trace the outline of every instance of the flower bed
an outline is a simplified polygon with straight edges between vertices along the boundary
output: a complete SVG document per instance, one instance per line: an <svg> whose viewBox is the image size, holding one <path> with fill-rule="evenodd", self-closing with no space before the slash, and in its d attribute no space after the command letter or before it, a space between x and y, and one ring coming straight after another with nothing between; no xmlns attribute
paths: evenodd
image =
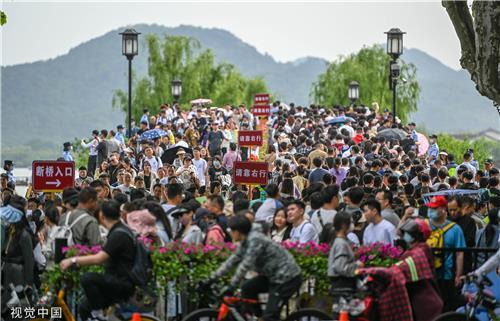
<svg viewBox="0 0 500 321"><path fill-rule="evenodd" d="M152 251L152 258L154 266L154 272L160 291L164 291L170 281L175 281L176 292L186 292L191 300L198 300L201 293L197 293L197 286L202 280L206 280L234 251L236 247L233 243L228 243L216 245L197 245L182 243L178 241L170 243L163 247L154 247L149 240L145 238L144 242L149 245ZM292 254L303 273L304 280L314 280L314 293L320 295L327 295L330 286L330 282L327 273L329 249L328 244L316 244L312 242L304 244L285 242L281 245ZM376 266L381 267L388 267L397 262L402 252L399 248L390 245L372 244L358 247L354 249L356 258L363 262L366 267ZM104 269L100 266L83 267L76 269L70 269L62 272L58 264L46 270L43 275L44 289L60 287L62 280L66 281L77 287L79 286L79 280L83 273L90 272L100 272ZM101 248L97 246L91 247L77 245L63 249L67 257L97 253ZM217 282L221 285L226 285L231 275L227 275Z"/></svg>

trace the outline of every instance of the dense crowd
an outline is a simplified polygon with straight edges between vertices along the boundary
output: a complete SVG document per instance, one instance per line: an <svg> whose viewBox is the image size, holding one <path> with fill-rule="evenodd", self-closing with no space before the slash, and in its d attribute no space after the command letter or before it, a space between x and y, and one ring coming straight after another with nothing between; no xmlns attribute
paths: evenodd
<svg viewBox="0 0 500 321"><path fill-rule="evenodd" d="M162 104L159 114L153 115L145 108L138 127L133 120L130 136L121 124L112 130L94 130L89 140L82 140L81 147L89 149L88 165L79 167L74 187L66 189L51 200L48 195L31 192L27 199L16 195L12 162L7 161L1 178L2 222L3 289L12 283L30 287L39 286L39 275L48 266L63 259L57 239L64 232L71 231L71 244L104 245L103 250L94 257L61 260L61 267L107 263L105 275L91 275L81 280L87 300L82 303L84 315L129 296L134 288L125 281L135 258L131 231L150 238L160 245L177 240L198 245L231 241L235 231L250 233L241 217L263 226L249 239L262 241L261 234L274 242L325 243L332 244L328 270L334 287L350 286L356 268L361 267L353 258L351 245L379 243L399 245L406 248L416 242L426 242L433 247L457 248L474 247L498 249L500 244L499 217L500 198L499 171L491 158L479 165L471 148L457 156L439 148L438 136L430 136L428 150L420 139L414 123L404 125L387 110L358 106L325 108L313 105L305 107L274 102L265 126L267 140L263 147L238 147L238 130L260 130L260 122L244 105L206 108L200 104L185 112L177 105ZM446 311L456 308L460 277L473 271L471 253L446 253L442 261L428 256ZM235 162L259 160L268 163L268 185L248 186L234 183L232 174ZM289 275L278 267L283 275L274 276L277 283L290 281L300 285L299 272ZM73 160L71 143L65 143L61 159ZM477 257L478 266L484 263L492 254L483 253ZM265 263L275 268L272 254ZM435 240L436 230L442 235L441 243ZM214 277L220 276L228 267L224 266ZM246 247L245 238L236 237ZM290 258L276 254L285 261Z"/></svg>

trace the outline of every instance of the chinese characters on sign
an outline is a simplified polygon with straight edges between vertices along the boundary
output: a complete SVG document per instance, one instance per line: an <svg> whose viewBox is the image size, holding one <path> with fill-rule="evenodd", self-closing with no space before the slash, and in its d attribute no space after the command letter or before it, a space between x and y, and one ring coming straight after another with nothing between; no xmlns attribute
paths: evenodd
<svg viewBox="0 0 500 321"><path fill-rule="evenodd" d="M35 308L33 307L11 307L11 319L29 320L37 318L48 319L52 320L53 319L62 319L63 315L62 314L62 307L51 307L50 309L46 307Z"/></svg>
<svg viewBox="0 0 500 321"><path fill-rule="evenodd" d="M239 131L238 134L238 142L239 146L262 146L263 144L263 135L262 131Z"/></svg>
<svg viewBox="0 0 500 321"><path fill-rule="evenodd" d="M254 97L254 105L257 106L265 106L269 105L270 97L269 99L269 94L256 94Z"/></svg>
<svg viewBox="0 0 500 321"><path fill-rule="evenodd" d="M235 183L239 184L262 185L266 185L268 180L268 164L265 162L235 162L233 169L233 176Z"/></svg>
<svg viewBox="0 0 500 321"><path fill-rule="evenodd" d="M75 174L75 162L59 161L33 161L32 166L32 182L34 191L60 191L65 188L74 186Z"/></svg>
<svg viewBox="0 0 500 321"><path fill-rule="evenodd" d="M254 97L254 105L252 109L252 114L255 116L269 116L271 109L269 103L270 99L269 94L256 94Z"/></svg>
<svg viewBox="0 0 500 321"><path fill-rule="evenodd" d="M252 109L252 114L255 116L269 116L271 109L269 105L265 106L254 106Z"/></svg>

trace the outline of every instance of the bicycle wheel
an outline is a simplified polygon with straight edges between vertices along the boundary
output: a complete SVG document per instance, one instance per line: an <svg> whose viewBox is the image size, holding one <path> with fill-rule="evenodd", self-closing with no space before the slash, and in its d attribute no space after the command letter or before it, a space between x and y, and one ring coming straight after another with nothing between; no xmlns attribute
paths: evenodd
<svg viewBox="0 0 500 321"><path fill-rule="evenodd" d="M182 319L182 321L216 321L218 316L218 311L214 309L206 308L202 309L200 309L192 312Z"/></svg>
<svg viewBox="0 0 500 321"><path fill-rule="evenodd" d="M478 321L473 315L472 319L467 319L466 315L462 313L454 312L449 312L442 314L432 321Z"/></svg>
<svg viewBox="0 0 500 321"><path fill-rule="evenodd" d="M305 308L307 309L301 309L289 315L286 319L286 321L315 321L332 320L332 316L323 311L315 309Z"/></svg>

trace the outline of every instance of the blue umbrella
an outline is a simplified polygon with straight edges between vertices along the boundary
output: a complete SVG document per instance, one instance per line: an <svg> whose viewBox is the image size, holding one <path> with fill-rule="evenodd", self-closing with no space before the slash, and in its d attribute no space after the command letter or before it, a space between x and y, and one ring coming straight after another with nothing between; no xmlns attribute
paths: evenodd
<svg viewBox="0 0 500 321"><path fill-rule="evenodd" d="M327 124L330 125L340 123L346 123L348 121L355 122L355 119L351 117L343 116L338 116L340 117L336 117L330 120L329 120Z"/></svg>
<svg viewBox="0 0 500 321"><path fill-rule="evenodd" d="M159 129L150 129L152 130L145 131L145 132L141 134L140 139L141 141L148 140L152 140L157 139L163 136L166 136L167 134L168 133L163 130Z"/></svg>

